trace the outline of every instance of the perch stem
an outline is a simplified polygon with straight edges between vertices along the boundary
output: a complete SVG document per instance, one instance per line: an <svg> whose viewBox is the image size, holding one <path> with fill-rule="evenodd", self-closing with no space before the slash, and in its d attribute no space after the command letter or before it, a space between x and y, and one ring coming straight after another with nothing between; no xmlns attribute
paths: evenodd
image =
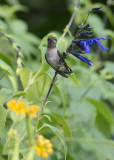
<svg viewBox="0 0 114 160"><path fill-rule="evenodd" d="M54 83L57 75L58 74L59 66L58 68L55 72L55 74L53 78L50 86L46 96L44 100L43 104L41 108L40 114L39 115L34 129L34 134L36 132L38 124L39 124L39 119L40 121L44 108L50 93Z"/></svg>
<svg viewBox="0 0 114 160"><path fill-rule="evenodd" d="M59 67L55 72L55 74L52 81L47 94L44 101L43 105L44 107L46 103L50 93L54 83L57 75L58 73L58 71Z"/></svg>

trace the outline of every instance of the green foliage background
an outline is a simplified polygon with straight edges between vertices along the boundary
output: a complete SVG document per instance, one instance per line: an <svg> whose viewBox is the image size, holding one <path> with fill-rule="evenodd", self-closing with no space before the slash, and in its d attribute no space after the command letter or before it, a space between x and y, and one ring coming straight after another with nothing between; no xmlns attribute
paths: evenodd
<svg viewBox="0 0 114 160"><path fill-rule="evenodd" d="M75 35L77 31L77 25L80 25L84 20L89 9L98 6L102 6L103 10L100 12L91 14L88 20L89 24L95 28L93 29L95 37L103 36L112 38L103 42L104 47L109 47L108 51L100 53L99 48L97 50L93 47L93 53L85 56L93 61L94 66L90 68L84 63L70 55L67 60L67 62L71 67L74 73L74 74L67 79L65 79L59 76L49 97L50 103L47 104L44 110L43 117L40 121L38 128L43 135L52 141L54 148L54 153L47 159L52 160L63 160L66 153L66 160L114 160L114 78L114 65L113 61L114 57L114 22L113 24L114 15L113 8L114 2L110 0L104 1L80 0L81 6L76 12L75 19L70 31ZM6 102L14 98L18 98L22 96L29 102L37 103L40 107L42 99L45 97L55 71L46 63L44 56L47 45L47 36L56 36L58 41L62 35L63 30L67 24L74 9L76 3L75 0L51 1L45 0L41 1L33 0L34 1L24 0L8 0L0 2L0 31L12 37L17 44L21 47L23 67L18 73L16 73L17 67L15 51L8 42L7 38L0 36L0 75L3 75L4 71L9 72L0 81L0 143L0 160L26 160L37 160L41 159L35 155L31 159L27 159L29 150L25 142L27 137L23 137L26 127L23 119L18 120L13 114L7 116L6 109ZM17 139L12 148L11 141L9 149L4 147L8 139L7 133L10 128L17 129L18 133L25 140ZM58 49L62 52L66 50L72 38L67 34L58 44ZM31 123L34 127L35 122ZM29 154L33 155L31 150Z"/></svg>

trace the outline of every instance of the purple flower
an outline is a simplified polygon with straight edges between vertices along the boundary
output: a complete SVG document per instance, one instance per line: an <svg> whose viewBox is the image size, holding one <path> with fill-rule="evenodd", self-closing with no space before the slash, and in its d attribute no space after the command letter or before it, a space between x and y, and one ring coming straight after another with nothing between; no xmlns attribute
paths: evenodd
<svg viewBox="0 0 114 160"><path fill-rule="evenodd" d="M108 50L108 48L105 48L100 41L102 39L104 40L109 37L101 37L97 38L93 38L86 40L87 39L81 40L77 40L73 42L77 44L76 45L87 53L91 53L91 52L90 48L92 44L99 44L99 45L103 51L106 50Z"/></svg>
<svg viewBox="0 0 114 160"><path fill-rule="evenodd" d="M74 55L82 61L82 62L86 62L89 66L92 66L92 61L87 59L87 58L84 57L80 55Z"/></svg>

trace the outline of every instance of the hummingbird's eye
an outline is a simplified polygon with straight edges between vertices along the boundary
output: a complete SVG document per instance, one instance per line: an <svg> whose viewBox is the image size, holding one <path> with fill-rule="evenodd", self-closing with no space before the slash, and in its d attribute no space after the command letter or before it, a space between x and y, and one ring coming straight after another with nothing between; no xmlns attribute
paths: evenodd
<svg viewBox="0 0 114 160"><path fill-rule="evenodd" d="M50 39L48 37L48 42L50 42Z"/></svg>

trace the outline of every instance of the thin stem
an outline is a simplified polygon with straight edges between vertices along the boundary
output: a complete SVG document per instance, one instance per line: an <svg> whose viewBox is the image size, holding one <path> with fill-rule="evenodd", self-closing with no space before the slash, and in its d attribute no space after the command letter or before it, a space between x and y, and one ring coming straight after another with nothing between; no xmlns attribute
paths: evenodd
<svg viewBox="0 0 114 160"><path fill-rule="evenodd" d="M29 77L28 84L24 90L26 92L30 86L31 84L31 82L32 72L31 72Z"/></svg>
<svg viewBox="0 0 114 160"><path fill-rule="evenodd" d="M32 143L32 136L33 138L31 127L31 123L29 115L26 115L26 127L29 138L31 145Z"/></svg>
<svg viewBox="0 0 114 160"><path fill-rule="evenodd" d="M46 103L50 93L54 83L57 75L58 73L58 71L59 67L55 72L55 74L52 81L47 94L45 98L43 106L45 106Z"/></svg>
<svg viewBox="0 0 114 160"><path fill-rule="evenodd" d="M91 12L90 10L84 22L83 24L82 22L82 25L78 31L74 39L74 40L78 38L80 32L82 31L83 27L85 24Z"/></svg>
<svg viewBox="0 0 114 160"><path fill-rule="evenodd" d="M43 104L41 108L41 110L36 123L34 130L34 132L36 132L38 124L39 124L39 119L40 121L44 108L46 103L51 91L54 83L57 75L58 74L59 66L58 68L55 72L55 74L53 78L50 86L46 96L44 100Z"/></svg>
<svg viewBox="0 0 114 160"><path fill-rule="evenodd" d="M78 0L75 8L74 9L73 13L70 19L68 24L67 24L61 37L58 42L59 43L63 38L69 30L72 24L76 14L76 8L79 8L80 4L80 0Z"/></svg>
<svg viewBox="0 0 114 160"><path fill-rule="evenodd" d="M108 11L109 11L111 3L109 2L112 0L107 0L107 4L106 9L104 16L104 25L103 23L104 30L106 28L107 20Z"/></svg>
<svg viewBox="0 0 114 160"><path fill-rule="evenodd" d="M83 99L90 90L91 88L95 86L99 79L98 77L97 79L96 79L91 83L90 83L88 87L85 91L80 98L81 99Z"/></svg>
<svg viewBox="0 0 114 160"><path fill-rule="evenodd" d="M92 87L93 85L91 83L85 91L80 98L81 100L85 97Z"/></svg>
<svg viewBox="0 0 114 160"><path fill-rule="evenodd" d="M7 70L0 78L0 80L7 74Z"/></svg>

